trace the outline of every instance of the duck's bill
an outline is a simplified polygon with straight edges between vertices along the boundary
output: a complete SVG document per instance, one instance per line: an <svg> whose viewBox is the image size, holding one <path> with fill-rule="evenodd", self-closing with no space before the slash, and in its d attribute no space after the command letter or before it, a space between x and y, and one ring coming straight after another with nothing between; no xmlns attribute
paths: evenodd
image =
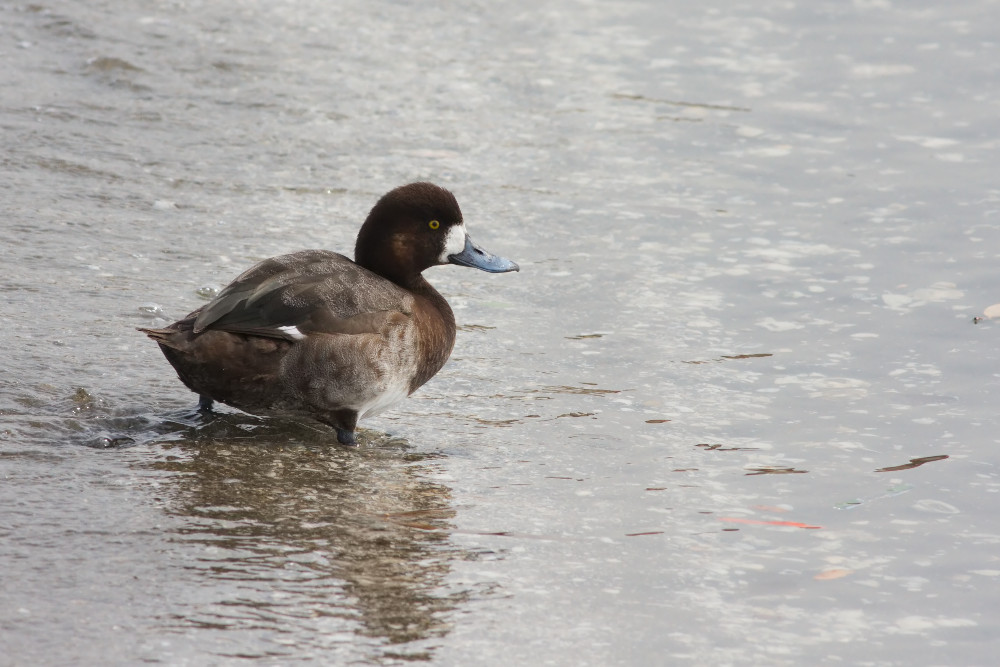
<svg viewBox="0 0 1000 667"><path fill-rule="evenodd" d="M505 258L494 255L486 251L473 242L470 237L466 235L464 248L461 252L447 256L449 262L457 265L475 268L492 273L519 271L519 266L514 262Z"/></svg>

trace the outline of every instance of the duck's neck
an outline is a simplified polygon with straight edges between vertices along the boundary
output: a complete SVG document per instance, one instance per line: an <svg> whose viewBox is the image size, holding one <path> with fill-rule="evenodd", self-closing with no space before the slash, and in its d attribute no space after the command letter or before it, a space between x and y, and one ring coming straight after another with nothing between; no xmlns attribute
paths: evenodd
<svg viewBox="0 0 1000 667"><path fill-rule="evenodd" d="M423 371L414 380L411 391L428 380L441 368L450 356L455 340L456 324L453 312L446 300L428 281L418 274L415 278L407 281L402 285L419 299L425 301L429 307L416 308L414 315L417 327L421 330L420 340L422 341L420 352L422 359L421 367Z"/></svg>
<svg viewBox="0 0 1000 667"><path fill-rule="evenodd" d="M453 319L452 312L447 302L444 298L420 273L414 277L400 282L400 285L412 293L417 294L429 300L444 313Z"/></svg>

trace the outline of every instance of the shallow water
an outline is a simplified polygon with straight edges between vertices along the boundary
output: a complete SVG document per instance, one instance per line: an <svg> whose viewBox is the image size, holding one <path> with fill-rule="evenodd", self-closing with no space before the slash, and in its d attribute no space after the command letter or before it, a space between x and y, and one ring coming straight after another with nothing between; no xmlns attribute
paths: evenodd
<svg viewBox="0 0 1000 667"><path fill-rule="evenodd" d="M3 569L2 664L403 664L990 664L997 650L998 525L998 326L975 318L1000 299L998 20L994 3L725 3L707 7L658 2L445 3L247 2L55 2L0 5L2 191L0 335L0 559ZM495 276L451 267L427 272L453 305L461 328L452 361L400 409L365 423L362 449L347 452L320 428L226 412L204 420L153 344L133 330L182 316L258 258L312 246L349 252L358 225L376 198L391 187L422 178L454 190L477 242L520 263L522 273Z"/></svg>

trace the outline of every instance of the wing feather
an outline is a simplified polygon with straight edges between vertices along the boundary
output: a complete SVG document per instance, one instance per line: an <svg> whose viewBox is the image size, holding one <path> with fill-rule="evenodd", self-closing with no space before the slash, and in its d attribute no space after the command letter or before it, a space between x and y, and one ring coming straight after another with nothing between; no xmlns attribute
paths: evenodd
<svg viewBox="0 0 1000 667"><path fill-rule="evenodd" d="M359 266L342 255L326 251L313 250L290 254L265 260L239 276L214 299L196 313L193 327L196 334L211 329L298 341L310 333L378 333L384 327L408 318L411 311L412 297L405 290Z"/></svg>

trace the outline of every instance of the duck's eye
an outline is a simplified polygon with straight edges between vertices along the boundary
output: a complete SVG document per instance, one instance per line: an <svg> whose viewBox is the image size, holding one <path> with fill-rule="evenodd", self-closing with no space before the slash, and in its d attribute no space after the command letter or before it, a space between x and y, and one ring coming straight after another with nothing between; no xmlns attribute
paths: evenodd
<svg viewBox="0 0 1000 667"><path fill-rule="evenodd" d="M438 220L432 220L428 222L429 226L432 230L436 230L439 228L440 224Z"/></svg>

